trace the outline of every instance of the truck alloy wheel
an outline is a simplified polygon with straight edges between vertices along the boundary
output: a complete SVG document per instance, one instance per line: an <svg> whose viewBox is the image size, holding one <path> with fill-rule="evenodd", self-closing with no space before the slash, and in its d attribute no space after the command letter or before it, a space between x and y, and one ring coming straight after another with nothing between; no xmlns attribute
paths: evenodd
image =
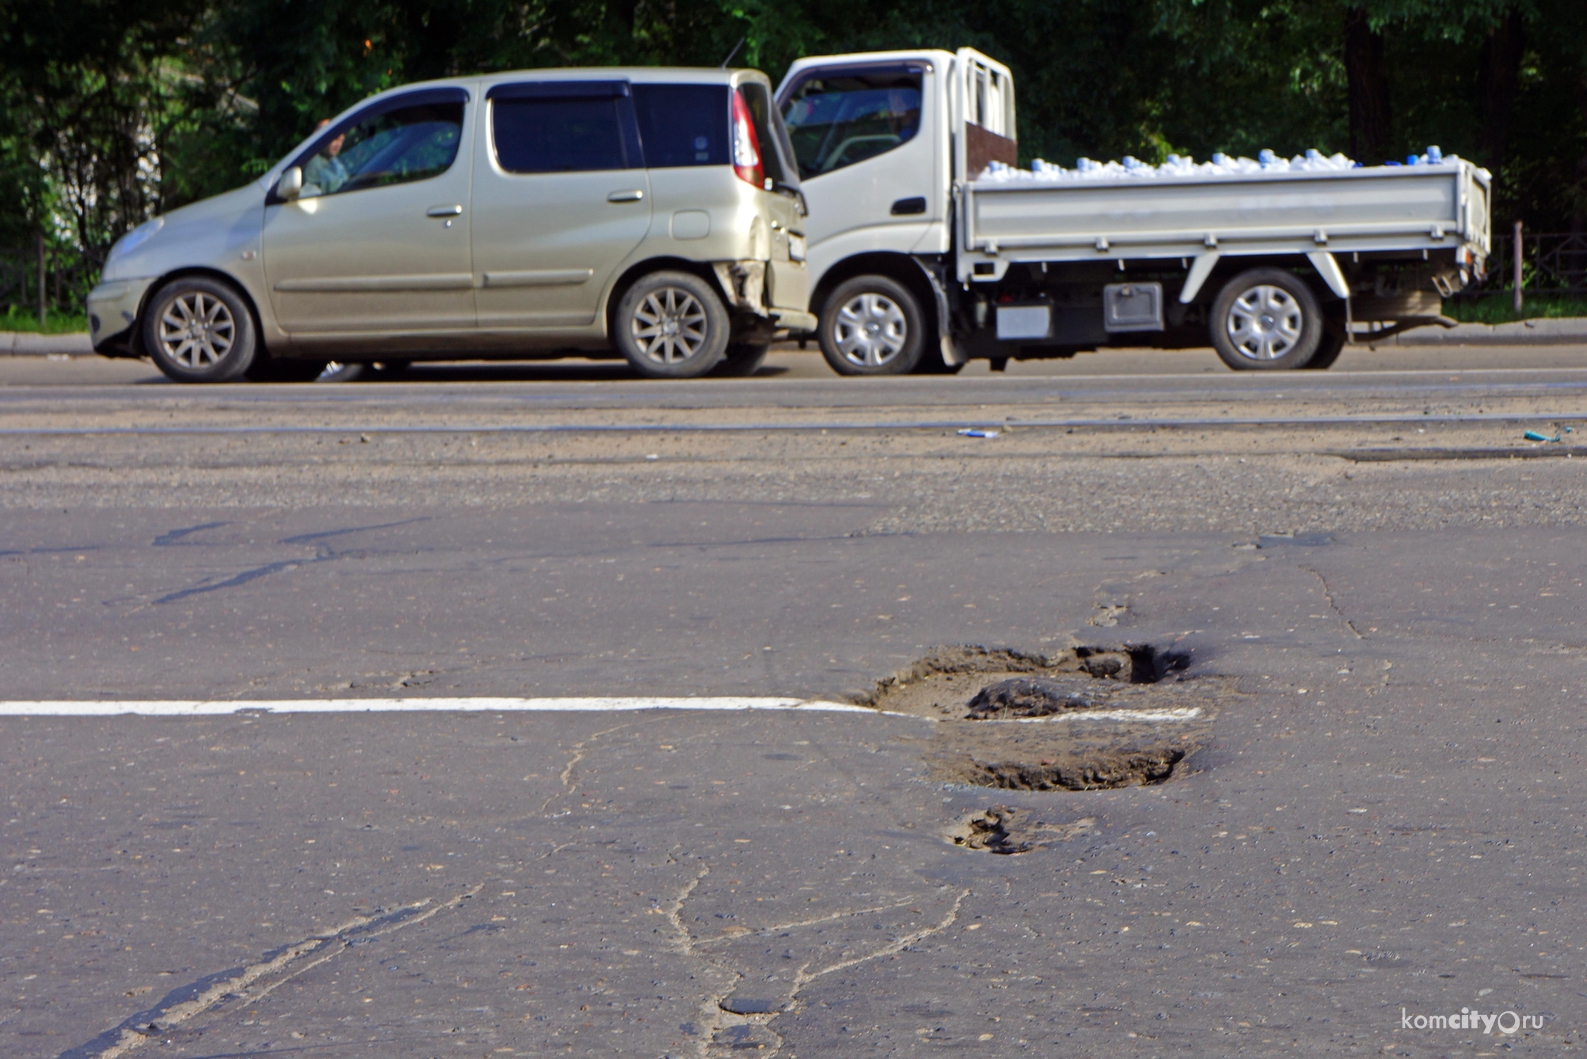
<svg viewBox="0 0 1587 1059"><path fill-rule="evenodd" d="M144 313L143 328L144 348L166 376L180 382L224 382L240 377L254 364L256 341L252 317L238 293L227 284L203 277L188 277L174 281L155 294Z"/></svg>
<svg viewBox="0 0 1587 1059"><path fill-rule="evenodd" d="M840 284L830 295L822 312L818 335L823 354L836 372L847 375L876 375L907 374L916 367L923 349L923 315L912 292L887 276L860 276Z"/></svg>
<svg viewBox="0 0 1587 1059"><path fill-rule="evenodd" d="M1235 370L1285 370L1305 367L1317 352L1323 332L1322 310L1312 290L1296 274L1273 268L1259 268L1240 274L1223 287L1214 303L1210 325L1213 344L1223 361Z"/></svg>
<svg viewBox="0 0 1587 1059"><path fill-rule="evenodd" d="M621 351L638 373L655 378L693 378L708 372L721 361L727 346L729 322L721 301L701 278L683 272L657 272L642 278L626 291L617 308L613 335Z"/></svg>

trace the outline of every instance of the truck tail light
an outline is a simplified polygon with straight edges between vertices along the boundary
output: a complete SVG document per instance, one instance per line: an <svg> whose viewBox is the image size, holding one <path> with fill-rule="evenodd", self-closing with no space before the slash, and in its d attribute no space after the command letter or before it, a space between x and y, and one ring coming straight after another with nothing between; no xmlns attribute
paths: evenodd
<svg viewBox="0 0 1587 1059"><path fill-rule="evenodd" d="M739 178L759 188L764 188L765 180L761 161L760 148L748 105L740 91L735 91L732 96L732 150L734 171Z"/></svg>

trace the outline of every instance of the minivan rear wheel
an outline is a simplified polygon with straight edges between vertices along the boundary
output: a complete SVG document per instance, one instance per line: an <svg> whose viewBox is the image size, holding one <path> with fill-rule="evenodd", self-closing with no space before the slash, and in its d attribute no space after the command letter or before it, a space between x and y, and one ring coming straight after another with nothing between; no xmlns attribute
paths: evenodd
<svg viewBox="0 0 1587 1059"><path fill-rule="evenodd" d="M685 272L659 271L639 278L620 299L613 322L613 337L618 348L636 371L646 377L680 379L698 377L710 371L722 360L728 344L730 321L720 298L700 277Z"/></svg>
<svg viewBox="0 0 1587 1059"><path fill-rule="evenodd" d="M158 290L148 303L142 323L143 347L166 377L185 383L219 383L240 378L253 365L257 351L257 340L252 315L240 294L229 284L203 276L181 277Z"/></svg>

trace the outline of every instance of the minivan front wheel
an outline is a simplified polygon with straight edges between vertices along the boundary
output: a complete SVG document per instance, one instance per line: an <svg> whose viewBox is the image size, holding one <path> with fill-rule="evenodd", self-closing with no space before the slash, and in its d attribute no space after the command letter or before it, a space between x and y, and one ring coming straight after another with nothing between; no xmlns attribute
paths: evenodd
<svg viewBox="0 0 1587 1059"><path fill-rule="evenodd" d="M620 300L613 323L613 336L620 351L638 373L653 378L685 379L699 377L717 366L727 350L730 322L722 301L703 279L686 272L662 271L643 276L630 287Z"/></svg>
<svg viewBox="0 0 1587 1059"><path fill-rule="evenodd" d="M252 315L238 292L227 283L198 276L177 279L156 292L145 310L142 332L144 348L164 374L175 381L187 383L215 383L239 379L253 365L258 348Z"/></svg>

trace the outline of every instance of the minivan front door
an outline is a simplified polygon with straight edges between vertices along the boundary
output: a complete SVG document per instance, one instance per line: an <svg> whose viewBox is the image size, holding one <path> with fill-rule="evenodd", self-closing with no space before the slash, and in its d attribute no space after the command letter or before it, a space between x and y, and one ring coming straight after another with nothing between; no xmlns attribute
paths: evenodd
<svg viewBox="0 0 1587 1059"><path fill-rule="evenodd" d="M402 332L471 330L476 324L468 219L471 152L461 149L470 135L466 89L443 88L418 91L382 100L329 129L294 163L303 169L303 192L293 202L267 201L262 240L263 264L279 326L297 338Z"/></svg>
<svg viewBox="0 0 1587 1059"><path fill-rule="evenodd" d="M474 269L480 329L556 328L594 323L602 293L623 261L645 237L651 222L650 188L640 148L628 82L613 81L538 81L496 85L487 92L488 134L479 136L474 171L471 219Z"/></svg>

